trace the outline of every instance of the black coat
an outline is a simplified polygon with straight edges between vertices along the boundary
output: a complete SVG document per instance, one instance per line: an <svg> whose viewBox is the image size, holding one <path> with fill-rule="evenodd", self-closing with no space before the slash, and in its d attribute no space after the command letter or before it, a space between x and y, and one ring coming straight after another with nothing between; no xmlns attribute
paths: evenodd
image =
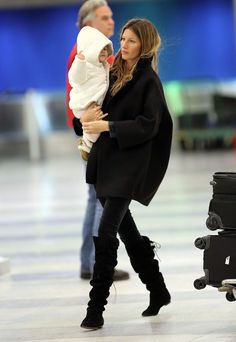
<svg viewBox="0 0 236 342"><path fill-rule="evenodd" d="M138 64L132 80L126 83L126 85L112 97L109 90L106 95L102 109L104 113L109 113L106 119L114 122L114 129L117 137L111 138L108 132L103 132L92 148L90 154L87 166L86 179L87 183L95 184L97 197L121 197L137 201L147 206L155 194L165 174L168 164L170 153L172 134L172 121L165 100L162 86L158 77L151 67L151 61L148 59L141 59ZM111 78L110 87L113 82Z"/></svg>

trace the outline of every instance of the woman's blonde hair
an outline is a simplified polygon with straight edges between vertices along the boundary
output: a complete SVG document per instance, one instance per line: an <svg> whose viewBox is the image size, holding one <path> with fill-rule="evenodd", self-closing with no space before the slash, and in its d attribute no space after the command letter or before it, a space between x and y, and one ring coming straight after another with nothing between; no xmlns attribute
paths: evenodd
<svg viewBox="0 0 236 342"><path fill-rule="evenodd" d="M145 19L136 18L128 21L124 26L121 31L120 37L121 39L123 34L126 29L130 29L139 39L141 43L141 50L139 59L142 58L152 58L152 65L153 69L157 72L157 53L159 48L161 44L161 39L159 34L155 26L149 21ZM137 63L129 70L125 69L125 62L122 58L121 51L119 50L115 58L113 65L111 69L111 74L115 77L115 81L111 89L111 93L113 96L123 87L125 83L132 79L135 68Z"/></svg>

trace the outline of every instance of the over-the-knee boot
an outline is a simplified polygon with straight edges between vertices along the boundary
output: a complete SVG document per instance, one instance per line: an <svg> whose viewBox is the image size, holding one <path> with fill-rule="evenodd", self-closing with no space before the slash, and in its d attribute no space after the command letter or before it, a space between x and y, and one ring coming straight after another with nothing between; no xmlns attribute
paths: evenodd
<svg viewBox="0 0 236 342"><path fill-rule="evenodd" d="M159 265L158 260L155 259L154 246L147 236L142 236L141 239L137 240L134 244L130 245L125 245L128 254L130 258L131 264L133 268L138 274L141 281L145 284L148 291L150 291L150 302L148 308L141 314L144 316L148 316L157 315L161 307L170 303L171 299L169 292L166 287L162 273L159 270Z"/></svg>
<svg viewBox="0 0 236 342"><path fill-rule="evenodd" d="M95 329L100 328L104 325L104 320L102 314L105 309L104 307L107 303L107 299L109 295L109 290L113 282L114 269L117 264L117 251L119 244L119 240L116 238L106 238L94 237L95 251L95 262L92 281L91 279L90 283L92 288L89 294L90 300L88 303L87 314L85 318L81 323L81 327L89 329Z"/></svg>

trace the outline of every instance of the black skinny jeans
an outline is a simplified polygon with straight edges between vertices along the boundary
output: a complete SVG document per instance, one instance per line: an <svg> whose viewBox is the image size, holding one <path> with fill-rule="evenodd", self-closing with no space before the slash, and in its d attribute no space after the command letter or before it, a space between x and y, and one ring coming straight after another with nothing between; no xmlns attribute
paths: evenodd
<svg viewBox="0 0 236 342"><path fill-rule="evenodd" d="M137 228L129 209L130 200L123 198L118 198L112 197L106 199L102 198L98 198L103 207L103 213L101 218L98 232L98 236L104 238L110 237L115 238L118 232L121 239L124 243L126 245L131 244L142 238Z"/></svg>

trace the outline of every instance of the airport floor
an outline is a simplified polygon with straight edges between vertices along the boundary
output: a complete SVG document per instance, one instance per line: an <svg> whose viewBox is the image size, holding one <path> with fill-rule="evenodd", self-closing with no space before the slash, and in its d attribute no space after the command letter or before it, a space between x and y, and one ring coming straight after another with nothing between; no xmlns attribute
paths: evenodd
<svg viewBox="0 0 236 342"><path fill-rule="evenodd" d="M137 203L132 203L131 209L142 234L150 237L161 245L158 254L160 260L160 267L172 296L172 303L166 307L162 308L158 316L144 318L140 314L148 305L148 294L144 286L130 266L124 247L120 244L118 268L124 269L130 272L130 280L114 283L104 315L105 325L101 330L87 331L79 327L85 314L90 286L88 281L79 279L79 250L81 243L81 230L87 195L87 189L84 180L84 167L77 154L48 158L41 162L31 163L25 158L5 158L1 160L0 177L0 256L10 259L10 273L0 276L0 342L81 342L89 341L124 342L128 341L143 342L191 342L231 342L236 341L236 302L228 302L225 298L225 294L210 286L198 291L192 285L196 278L203 276L202 261L203 251L194 247L194 241L197 237L217 233L209 231L205 224L212 191L209 183L215 171L235 171L236 161L236 151L197 153L182 153L175 151L171 157L169 168L161 187L149 207L145 207Z"/></svg>

